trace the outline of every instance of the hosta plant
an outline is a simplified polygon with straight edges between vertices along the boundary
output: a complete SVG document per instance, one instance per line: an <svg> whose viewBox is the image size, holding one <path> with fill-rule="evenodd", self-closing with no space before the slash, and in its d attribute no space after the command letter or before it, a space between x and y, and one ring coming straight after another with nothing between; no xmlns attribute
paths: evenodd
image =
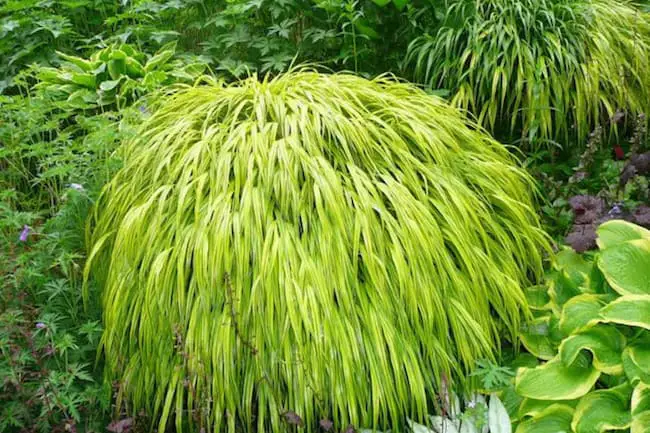
<svg viewBox="0 0 650 433"><path fill-rule="evenodd" d="M598 230L599 252L591 263L575 253L565 251L559 255L557 272L547 292L541 288L532 290L529 294L536 317L522 337L527 349L545 362L538 367L518 369L514 391L524 398L518 410L519 425L516 433L555 433L559 431L581 433L594 433L615 430L625 430L634 433L647 433L650 429L650 231L620 220L613 220L601 225Z"/></svg>
<svg viewBox="0 0 650 433"><path fill-rule="evenodd" d="M452 91L454 104L472 112L482 124L500 134L517 135L529 145L562 144L568 137L582 141L596 124L607 122L619 109L633 113L647 112L650 99L648 80L650 64L647 53L650 48L650 16L624 0L449 0L444 24L434 34L421 36L410 44L406 60L412 69L416 79L435 87L440 86Z"/></svg>
<svg viewBox="0 0 650 433"><path fill-rule="evenodd" d="M228 86L214 82L183 89L169 96L132 141L123 145L124 167L102 191L90 229L93 247L88 270L103 287L105 333L102 340L110 379L118 379L132 410L159 416L161 428L174 416L179 429L189 422L206 429L277 431L291 424L304 424L311 431L322 416L339 425L401 428L407 417L421 422L431 410L431 398L443 377L450 386L461 386L464 373L477 359L493 357L501 337L515 334L527 303L521 286L539 274L546 241L531 201L531 181L506 150L449 106L411 85L383 78L370 81L347 74L327 75L302 69L270 80L251 78Z"/></svg>
<svg viewBox="0 0 650 433"><path fill-rule="evenodd" d="M175 43L168 43L152 56L148 56L131 45L125 44L114 45L95 52L87 59L61 53L57 53L62 60L62 64L59 68L43 67L36 69L39 82L37 87L47 88L49 92L62 94L68 105L83 109L101 107L105 110L109 107L115 106L119 109L139 98L163 86L178 83L190 83L205 71L207 65L200 58L184 60L175 57Z"/></svg>

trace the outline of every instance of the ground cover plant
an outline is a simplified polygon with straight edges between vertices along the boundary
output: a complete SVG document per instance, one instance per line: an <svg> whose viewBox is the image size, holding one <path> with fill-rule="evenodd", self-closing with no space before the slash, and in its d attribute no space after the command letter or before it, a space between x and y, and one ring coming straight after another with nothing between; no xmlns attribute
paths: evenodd
<svg viewBox="0 0 650 433"><path fill-rule="evenodd" d="M531 179L516 167L506 149L466 122L459 112L410 85L383 78L371 81L344 74L331 75L299 70L271 80L253 78L228 86L218 82L183 90L165 100L125 150L125 166L101 193L92 227L92 259L88 271L101 280L105 331L103 342L110 378L120 379L134 411L143 408L159 417L161 430L174 413L178 430L194 420L194 428L281 429L283 413L293 411L311 431L320 417L330 417L336 424L401 429L407 416L422 421L432 408L429 398L446 376L449 386L458 386L478 359L494 357L502 335L515 335L526 307L522 285L540 273L546 240L532 206Z"/></svg>
<svg viewBox="0 0 650 433"><path fill-rule="evenodd" d="M649 330L647 307L650 302L648 279L650 268L650 231L619 219L603 223L598 230L599 253L589 261L569 251L564 251L557 267L558 271L549 284L548 291L543 287L530 292L537 317L522 337L527 349L546 362L538 367L519 369L516 380L515 391L524 398L517 414L520 422L517 432L572 431L576 433L628 429L633 433L645 433L650 426L650 407L648 401L649 374L650 370L648 344Z"/></svg>

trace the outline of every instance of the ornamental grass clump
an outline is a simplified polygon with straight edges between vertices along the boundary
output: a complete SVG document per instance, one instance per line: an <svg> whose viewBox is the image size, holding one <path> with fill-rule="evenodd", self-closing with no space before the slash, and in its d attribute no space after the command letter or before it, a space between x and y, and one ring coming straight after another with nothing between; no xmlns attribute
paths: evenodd
<svg viewBox="0 0 650 433"><path fill-rule="evenodd" d="M438 385L462 386L463 376L477 359L493 357L503 336L516 334L526 303L522 286L539 275L546 241L531 202L531 179L520 169L506 149L463 118L457 110L411 85L383 77L372 81L346 74L330 75L304 70L261 81L251 78L232 85L207 83L172 93L142 127L139 137L123 145L125 164L101 194L90 229L93 248L88 269L103 287L104 325L103 345L109 378L119 380L129 408L159 417L161 428L174 417L179 428L194 422L208 430L278 431L294 423L314 431L320 418L332 420L334 424L403 429L406 416L419 421L432 411Z"/></svg>
<svg viewBox="0 0 650 433"><path fill-rule="evenodd" d="M618 110L629 113L632 120L637 113L648 112L650 105L650 14L640 11L630 2L618 0L449 0L443 24L436 34L419 37L410 44L406 61L418 81L452 90L453 103L472 112L481 124L500 134L518 134L527 146L563 144L570 139L582 142L596 125L608 123Z"/></svg>

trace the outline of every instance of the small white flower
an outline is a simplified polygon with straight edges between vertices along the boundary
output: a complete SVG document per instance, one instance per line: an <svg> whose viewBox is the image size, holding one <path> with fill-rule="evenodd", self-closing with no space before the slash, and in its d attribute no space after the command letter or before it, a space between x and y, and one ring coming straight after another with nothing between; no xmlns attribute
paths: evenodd
<svg viewBox="0 0 650 433"><path fill-rule="evenodd" d="M77 191L81 192L85 191L84 187L80 184L74 183L72 183L68 185L68 187Z"/></svg>

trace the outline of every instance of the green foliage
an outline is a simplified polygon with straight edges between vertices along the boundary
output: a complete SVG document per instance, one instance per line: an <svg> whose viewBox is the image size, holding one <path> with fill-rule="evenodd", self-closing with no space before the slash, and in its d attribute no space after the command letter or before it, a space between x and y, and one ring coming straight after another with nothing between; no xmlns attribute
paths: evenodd
<svg viewBox="0 0 650 433"><path fill-rule="evenodd" d="M650 98L648 51L650 47L650 17L628 3L615 0L494 0L488 1L450 0L441 29L417 38L410 44L406 61L413 68L416 79L433 87L440 86L454 90L453 100L456 105L473 113L482 124L499 134L518 134L527 147L537 147L571 139L581 142L597 124L606 122L619 108L633 113L647 112Z"/></svg>
<svg viewBox="0 0 650 433"><path fill-rule="evenodd" d="M121 379L121 391L134 412L143 408L158 417L161 430L174 415L179 430L189 423L207 429L282 430L283 420L300 418L311 431L321 415L329 417L337 425L390 426L399 431L406 416L422 421L430 408L429 398L445 376L453 386L462 386L464 373L479 359L493 357L501 338L517 331L526 302L521 286L539 274L546 241L531 203L531 181L504 148L467 122L456 110L411 85L382 78L371 81L345 74L330 75L301 71L259 81L255 77L229 86L214 82L182 90L166 99L133 139L124 145L125 165L102 192L91 227L92 251L88 271L102 284L105 330L103 341L110 379Z"/></svg>
<svg viewBox="0 0 650 433"><path fill-rule="evenodd" d="M646 389L650 384L650 354L647 347L650 342L650 289L647 285L650 269L645 263L650 257L650 231L620 220L603 223L598 230L600 251L591 262L585 262L577 255L569 262L565 257L574 253L564 252L565 258L558 262L557 273L550 283L547 303L537 310L536 316L548 318L546 327L528 329L527 334L537 334L538 338L523 337L524 344L533 353L537 353L542 340L556 355L542 366L518 369L515 391L525 398L521 404L518 415L521 422L516 433L569 431L577 433L587 433L631 429L632 433L642 432L650 410ZM624 271L626 278L620 278Z"/></svg>
<svg viewBox="0 0 650 433"><path fill-rule="evenodd" d="M70 189L58 215L44 224L39 223L39 214L16 211L17 197L14 191L6 190L0 194L0 249L4 252L0 257L0 380L0 432L31 431L48 432L81 429L99 431L110 404L111 390L101 385L101 377L94 368L97 348L102 331L97 304L84 311L81 300L81 282L83 239L80 235L90 203L87 193ZM26 234L21 238L21 229Z"/></svg>

